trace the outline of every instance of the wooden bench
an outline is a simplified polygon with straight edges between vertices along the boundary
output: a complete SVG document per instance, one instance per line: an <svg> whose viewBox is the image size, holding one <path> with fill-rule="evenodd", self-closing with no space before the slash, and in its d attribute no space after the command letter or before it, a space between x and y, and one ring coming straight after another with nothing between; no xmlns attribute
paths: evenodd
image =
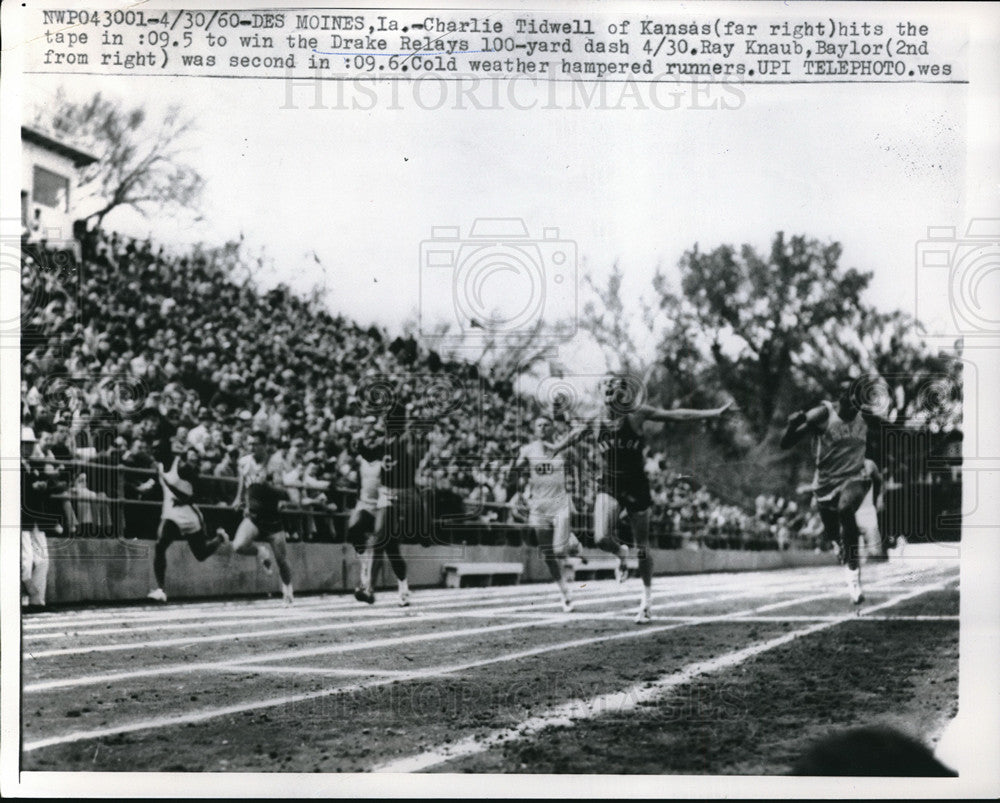
<svg viewBox="0 0 1000 803"><path fill-rule="evenodd" d="M485 579L482 585L518 584L525 567L520 563L453 562L444 564L442 568L445 587L450 588L457 588L462 587L464 579L469 578Z"/></svg>
<svg viewBox="0 0 1000 803"><path fill-rule="evenodd" d="M567 581L571 581L590 579L594 580L601 579L613 579L619 562L617 557L610 556L606 557L587 558L585 563L580 557L567 558L564 562ZM627 557L626 562L630 577L638 572L638 557Z"/></svg>

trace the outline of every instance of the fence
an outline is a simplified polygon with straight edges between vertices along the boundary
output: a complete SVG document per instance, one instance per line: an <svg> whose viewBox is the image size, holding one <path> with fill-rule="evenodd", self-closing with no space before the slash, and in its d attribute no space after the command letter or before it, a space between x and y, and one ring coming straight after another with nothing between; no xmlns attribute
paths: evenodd
<svg viewBox="0 0 1000 803"><path fill-rule="evenodd" d="M48 533L69 537L133 539L155 539L160 517L162 494L155 470L125 466L118 462L100 463L83 460L32 459L27 461L32 467L48 466L47 476L59 475L65 488L34 501L34 507L25 500L25 509ZM533 545L535 532L526 523L511 521L511 507L498 503L467 503L450 491L425 490L421 492L432 523L431 542L443 545L494 546ZM336 506L313 505L283 508L281 515L291 539L324 543L345 543L347 520L357 498L357 489L337 487L326 493ZM665 550L692 547L757 551L778 549L777 539L749 532L674 531L669 516L653 516L650 525L651 545ZM242 510L232 506L239 482L234 477L199 477L198 502L209 533L221 526L232 534L242 517ZM591 514L582 511L573 515L572 529L586 546L592 543ZM620 537L628 541L628 526L622 521Z"/></svg>

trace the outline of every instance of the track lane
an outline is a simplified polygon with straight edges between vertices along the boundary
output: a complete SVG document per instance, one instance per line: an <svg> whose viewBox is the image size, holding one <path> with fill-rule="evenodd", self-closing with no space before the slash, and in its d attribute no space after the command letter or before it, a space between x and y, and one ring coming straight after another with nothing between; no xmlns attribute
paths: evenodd
<svg viewBox="0 0 1000 803"><path fill-rule="evenodd" d="M341 684L335 687L322 689L306 693L306 697L297 696L276 698L271 700L247 702L219 709L212 715L204 711L186 712L180 715L181 719L174 724L191 721L203 721L214 716L222 716L240 711L258 710L263 707L276 706L313 699L310 695L318 695L322 696L349 693L370 687L375 684L395 683L403 677L411 681L434 677L442 674L446 675L470 671L480 667L493 666L509 661L515 662L534 655L541 655L560 650L573 650L612 640L612 636L619 638L642 638L644 634L652 634L659 631L638 628L635 629L590 639L578 639L556 643L547 643L531 649L512 653L505 653L499 656L488 656L480 660L418 670L413 672L370 679L364 682L351 684ZM144 727L134 722L125 726L123 731L119 726L92 731L92 736L78 736L85 739L113 733L133 732ZM673 622L663 626L668 630L680 627L688 627L693 624L704 624L711 621L708 616L689 621L681 622ZM37 742L33 740L25 744L33 750L46 746L51 743L45 740ZM899 583L899 572L885 574L885 582ZM227 670L237 674L247 670L234 662ZM307 650L310 659L315 655L324 655L325 651L316 652ZM666 583L676 583L679 578L661 578ZM492 644L488 639L480 649L487 651ZM762 600L774 598L772 592L761 595ZM205 671L221 671L218 666L208 666ZM153 724L152 727L170 727L166 724ZM733 616L737 611L731 611L722 618ZM378 669L385 671L396 671L383 666ZM254 677L252 669L244 677ZM925 575L927 571L920 571L918 575ZM259 661L259 656L254 656L253 661ZM761 623L747 622L750 626ZM624 591L623 596L628 597L628 592ZM617 627L621 627L622 622L617 622ZM502 630L486 632L505 632ZM765 605L774 605L772 601ZM275 660L287 660L287 657ZM387 648L392 645L381 645ZM60 738L64 738L67 734L63 734ZM842 590L837 592L842 596ZM259 670L265 673L269 670ZM465 628L466 631L475 629ZM191 720L192 715L197 719ZM552 621L549 625L556 625ZM363 623L358 623L363 627Z"/></svg>

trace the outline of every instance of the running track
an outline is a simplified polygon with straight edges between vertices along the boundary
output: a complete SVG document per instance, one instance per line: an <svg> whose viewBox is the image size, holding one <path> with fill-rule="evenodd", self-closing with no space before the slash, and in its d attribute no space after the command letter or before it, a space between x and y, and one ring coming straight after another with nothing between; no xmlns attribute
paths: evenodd
<svg viewBox="0 0 1000 803"><path fill-rule="evenodd" d="M655 578L653 624L633 625L639 582L589 581L576 589L577 611L563 615L553 585L415 591L411 609L398 609L395 594L384 592L371 608L344 596L304 597L286 610L277 599L76 610L25 616L22 625L22 768L56 770L335 770L404 772L451 771L501 759L511 748L551 729L596 728L628 712L690 700L693 682L740 671L744 665L839 629L906 626L918 643L925 628L958 632L958 561L955 551L934 550L864 567L866 601L859 611L847 601L840 567ZM926 714L943 725L947 711ZM614 768L594 765L593 772L613 772Z"/></svg>

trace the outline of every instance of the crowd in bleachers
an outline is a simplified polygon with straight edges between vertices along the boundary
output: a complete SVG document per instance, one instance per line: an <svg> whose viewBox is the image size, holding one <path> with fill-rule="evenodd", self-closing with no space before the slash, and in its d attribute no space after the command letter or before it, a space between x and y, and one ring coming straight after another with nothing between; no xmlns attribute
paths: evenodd
<svg viewBox="0 0 1000 803"><path fill-rule="evenodd" d="M516 397L511 384L481 373L475 364L446 361L409 337L391 337L379 327L362 327L280 287L263 291L233 275L224 250L172 255L146 241L95 231L81 232L82 265L37 243L24 248L22 344L22 423L32 437L31 466L47 475L60 495L74 498L73 512L59 505L64 530L119 526L104 499L157 500L154 466L182 453L203 477L198 497L203 504L232 505L239 458L251 433L260 433L269 443L271 473L290 489L296 506L319 514L345 509L358 482L351 440L367 416L375 416L400 400L427 431L429 451L418 482L461 504L481 522L518 522L523 490L508 484L507 467L532 416L538 412L537 402ZM787 546L809 518L792 503L751 512L723 501L695 483L666 475L654 456L649 467L654 481L654 523L672 533L695 533L703 545L739 547L752 540ZM592 498L586 455L570 480L578 512L585 516ZM321 537L330 525L318 515L299 518L298 536Z"/></svg>

